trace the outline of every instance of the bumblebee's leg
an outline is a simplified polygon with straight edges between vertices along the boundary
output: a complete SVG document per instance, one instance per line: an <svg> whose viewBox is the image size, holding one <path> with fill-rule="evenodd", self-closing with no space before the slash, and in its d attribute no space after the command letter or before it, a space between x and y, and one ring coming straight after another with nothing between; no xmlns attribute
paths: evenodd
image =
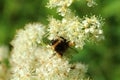
<svg viewBox="0 0 120 80"><path fill-rule="evenodd" d="M62 55L58 53L55 54L60 58L62 58Z"/></svg>

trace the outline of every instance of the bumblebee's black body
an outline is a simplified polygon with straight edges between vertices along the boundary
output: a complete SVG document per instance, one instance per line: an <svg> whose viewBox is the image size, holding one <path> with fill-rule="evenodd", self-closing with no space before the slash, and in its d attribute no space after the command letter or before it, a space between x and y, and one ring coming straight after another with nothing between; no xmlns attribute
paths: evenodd
<svg viewBox="0 0 120 80"><path fill-rule="evenodd" d="M68 49L69 45L69 43L70 42L66 41L67 40L62 37L59 38L61 39L52 40L51 43L53 44L51 44L56 52L62 56L64 52ZM56 43L57 43L57 44L56 45Z"/></svg>

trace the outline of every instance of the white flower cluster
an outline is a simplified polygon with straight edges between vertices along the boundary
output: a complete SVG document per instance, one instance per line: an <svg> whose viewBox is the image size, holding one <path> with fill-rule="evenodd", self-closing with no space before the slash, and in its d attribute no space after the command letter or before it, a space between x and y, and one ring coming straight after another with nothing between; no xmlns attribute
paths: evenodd
<svg viewBox="0 0 120 80"><path fill-rule="evenodd" d="M65 16L66 16L69 10L70 10L69 7L74 1L78 1L76 0L49 0L48 4L47 2L47 7L52 9L53 8L57 7L57 12L60 14L58 15ZM95 1L93 0L86 0L87 2L88 7L93 7L91 6L97 5Z"/></svg>
<svg viewBox="0 0 120 80"><path fill-rule="evenodd" d="M91 7L97 5L97 3L93 0L86 0L87 2L88 7Z"/></svg>
<svg viewBox="0 0 120 80"><path fill-rule="evenodd" d="M64 18L60 21L61 20L57 20L53 18L50 19L50 21L48 31L50 34L48 38L51 40L56 39L59 37L62 37L69 41L74 42L75 42L76 46L75 44L76 47L81 47L82 48L83 47L85 38L84 33L82 29L82 23L81 25L80 21L78 17L70 16L69 14L69 17Z"/></svg>
<svg viewBox="0 0 120 80"><path fill-rule="evenodd" d="M48 8L53 8L57 7L57 11L61 16L65 16L68 10L69 10L68 7L72 4L73 0L49 0L48 4L47 5Z"/></svg>
<svg viewBox="0 0 120 80"><path fill-rule="evenodd" d="M7 67L4 61L4 60L8 58L8 54L9 50L7 46L0 46L0 80L5 80L7 76L6 72L7 74Z"/></svg>
<svg viewBox="0 0 120 80"><path fill-rule="evenodd" d="M12 54L10 61L11 65L10 76L10 80L85 80L85 73L87 70L88 69L84 65L80 63L76 63L70 64L69 62L69 58L63 57L62 58L56 55L52 55L54 54L54 52L51 48L44 46L39 45L38 42L39 44L41 40L44 35L45 31L44 26L40 24L27 24L24 30L19 30L15 38L11 43L14 48L13 49L11 54Z"/></svg>
<svg viewBox="0 0 120 80"><path fill-rule="evenodd" d="M50 18L49 21L50 21L48 31L50 34L48 38L51 40L56 39L59 37L62 37L69 41L73 42L74 44L75 42L75 47L78 47L83 48L84 44L85 44L85 40L93 40L97 41L95 40L100 40L104 38L103 36L102 25L101 21L98 19L96 18L98 17L93 16L89 18L87 16L85 19L81 20L76 16L70 15L69 16L65 16L62 20L57 20L53 18Z"/></svg>
<svg viewBox="0 0 120 80"><path fill-rule="evenodd" d="M61 6L68 5L65 9L67 11L63 12L65 11L58 11L59 14L63 13L65 14L63 18L61 19L63 20L57 20L53 18L50 18L49 21L50 22L48 26L48 31L50 34L48 38L51 40L57 39L58 37L62 37L69 41L72 41L70 42L75 43L75 47L77 47L78 49L78 47L82 49L85 44L86 39L88 41L94 40L95 41L99 40L104 39L102 28L102 23L100 19L99 21L99 18L94 16L93 14L93 16L89 18L90 17L85 17L85 19L81 19L77 16L75 16L73 12L69 9L68 8L72 3L75 0L69 0L71 1L66 0L62 1L64 0L49 0L48 6L51 8L56 7L57 7L57 9L61 8L62 10ZM87 1L90 3L91 2L95 2L92 0ZM63 16L62 14L61 16Z"/></svg>
<svg viewBox="0 0 120 80"><path fill-rule="evenodd" d="M99 41L104 39L102 27L103 25L101 22L101 20L94 16L93 16L89 18L87 17L84 18L86 19L83 19L82 23L84 32L88 39L86 40L93 40L91 41L95 40L93 41Z"/></svg>

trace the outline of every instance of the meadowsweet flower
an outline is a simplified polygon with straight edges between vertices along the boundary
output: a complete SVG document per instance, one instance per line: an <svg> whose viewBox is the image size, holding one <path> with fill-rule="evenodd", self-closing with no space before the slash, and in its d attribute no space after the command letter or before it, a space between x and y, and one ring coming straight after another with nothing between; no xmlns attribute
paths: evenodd
<svg viewBox="0 0 120 80"><path fill-rule="evenodd" d="M95 40L93 41L97 40L95 41L99 40L98 41L104 38L103 35L102 26L101 19L100 21L97 17L93 16L89 18L87 16L85 19L81 20L80 19L77 15L76 17L72 12L69 12L69 15L65 16L62 20L57 20L53 18L50 18L49 20L50 22L48 26L48 32L50 33L48 39L53 40L57 39L58 37L62 37L69 41L73 42L75 43L75 47L81 48L82 49L85 44L85 42L88 38L88 41Z"/></svg>
<svg viewBox="0 0 120 80"><path fill-rule="evenodd" d="M86 0L87 2L87 6L90 7L97 5L97 3L93 0Z"/></svg>
<svg viewBox="0 0 120 80"><path fill-rule="evenodd" d="M25 29L20 30L18 31L16 36L12 42L13 49L11 53L12 54L11 57L10 61L11 65L10 76L10 80L83 80L81 79L85 80L85 74L87 70L87 68L84 64L78 63L74 63L70 64L69 62L69 58L65 57L66 56L62 57L62 58L57 55L54 55L54 51L48 46L42 46L39 44L42 38L43 36L44 38L45 29L44 31L45 27L43 25L39 24L28 24L30 25L26 25Z"/></svg>
<svg viewBox="0 0 120 80"><path fill-rule="evenodd" d="M84 34L82 30L82 26L78 17L75 17L71 15L71 17L69 14L69 17L66 17L61 20L62 21L58 20L57 20L53 18L50 19L49 27L48 30L50 34L48 38L51 40L56 39L59 37L62 37L69 41L77 43L76 44L76 48L78 46L82 48L84 44L84 38L85 40Z"/></svg>
<svg viewBox="0 0 120 80"><path fill-rule="evenodd" d="M104 39L103 33L102 26L103 25L100 19L94 16L89 17L91 18L85 17L85 19L83 19L82 23L85 35L87 36L87 39L85 40L92 40L96 41L99 40L97 41Z"/></svg>
<svg viewBox="0 0 120 80"><path fill-rule="evenodd" d="M68 7L72 4L73 0L49 0L48 4L47 5L48 8L53 8L57 7L57 11L61 16L65 16L68 10Z"/></svg>
<svg viewBox="0 0 120 80"><path fill-rule="evenodd" d="M7 76L6 74L7 72L7 67L5 62L5 58L6 60L8 58L8 54L9 50L7 46L0 46L0 80L5 80Z"/></svg>

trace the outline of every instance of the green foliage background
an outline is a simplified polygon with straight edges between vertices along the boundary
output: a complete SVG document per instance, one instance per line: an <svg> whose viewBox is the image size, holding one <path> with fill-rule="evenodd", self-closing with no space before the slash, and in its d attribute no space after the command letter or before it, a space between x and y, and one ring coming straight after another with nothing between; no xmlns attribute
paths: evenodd
<svg viewBox="0 0 120 80"><path fill-rule="evenodd" d="M85 2L84 0L80 0L72 4L72 6L70 7L74 12L75 10L76 15L79 15L80 17L88 15L89 16L95 14L95 15L102 16L104 20L104 26L103 28L105 37L105 41L104 41L98 45L88 43L88 44L84 46L84 49L78 54L74 56L73 61L80 61L86 64L88 64L89 67L88 72L87 74L91 76L94 80L120 80L120 0L96 0L96 1L98 5L93 7L87 7ZM49 0L0 0L0 45L6 45L10 46L10 42L13 38L15 34L16 30L20 29L20 28L24 27L24 25L28 23L39 22L46 24L49 22L47 20L48 16L49 15L54 15L54 17L59 18L61 18L55 12L55 10L52 10L48 9L45 7L46 3Z"/></svg>

